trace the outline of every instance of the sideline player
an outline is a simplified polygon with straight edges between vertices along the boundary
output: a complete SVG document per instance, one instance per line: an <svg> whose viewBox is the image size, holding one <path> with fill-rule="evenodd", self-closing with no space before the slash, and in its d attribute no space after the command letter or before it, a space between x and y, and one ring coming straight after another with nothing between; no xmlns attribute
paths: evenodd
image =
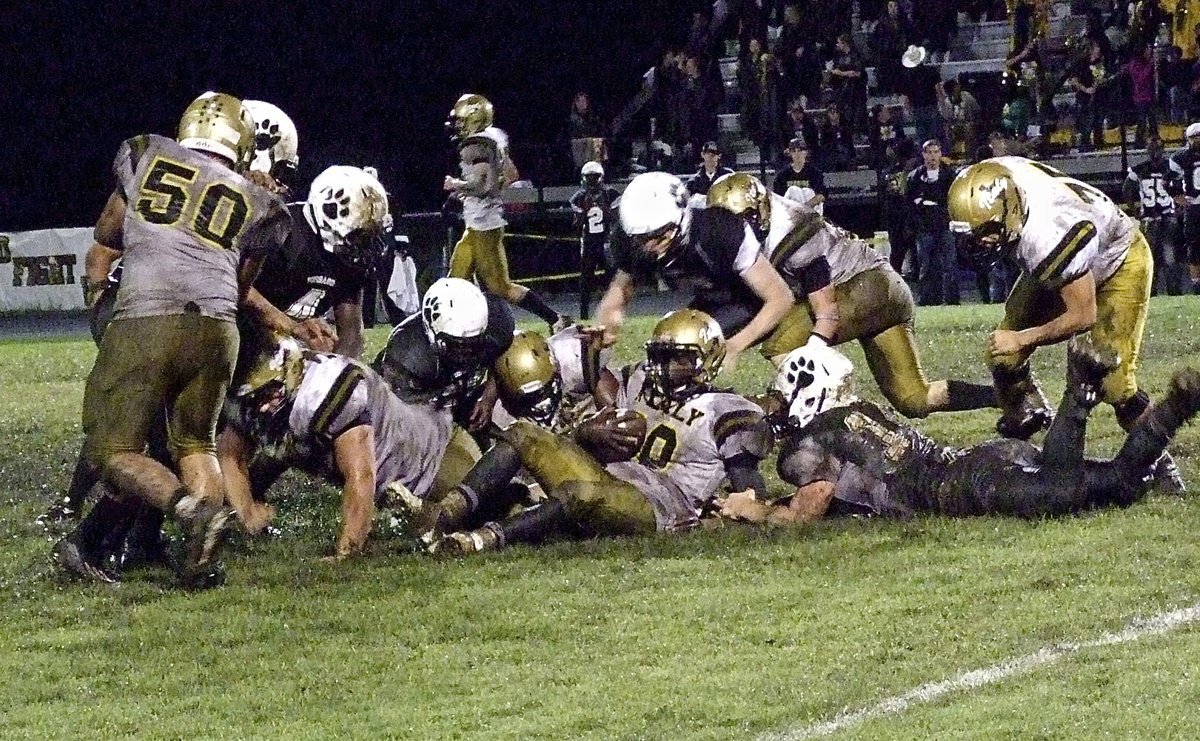
<svg viewBox="0 0 1200 741"><path fill-rule="evenodd" d="M507 135L493 125L494 113L492 104L481 95L465 94L456 102L449 115L446 125L459 149L461 177L445 176L443 189L462 201L465 228L451 255L447 276L469 280L477 278L489 292L540 317L556 331L569 325L569 318L560 315L531 290L511 281L503 241L505 222L500 192L505 185L517 179L516 169L509 156Z"/></svg>

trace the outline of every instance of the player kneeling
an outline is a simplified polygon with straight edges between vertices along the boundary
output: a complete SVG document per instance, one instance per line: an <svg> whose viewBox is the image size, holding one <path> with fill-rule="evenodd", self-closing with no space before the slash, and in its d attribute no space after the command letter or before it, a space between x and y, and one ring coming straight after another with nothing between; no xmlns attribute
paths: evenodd
<svg viewBox="0 0 1200 741"><path fill-rule="evenodd" d="M248 338L229 406L228 424L218 440L218 453L230 503L250 533L259 531L273 517L273 507L253 501L249 463L256 453L284 468L296 468L343 484L342 521L334 554L339 560L363 550L377 505L415 509L429 493L442 465L453 430L449 410L428 404L402 402L376 372L358 361L342 356L303 350L293 338Z"/></svg>
<svg viewBox="0 0 1200 741"><path fill-rule="evenodd" d="M1117 456L1105 461L1084 457L1086 419L1102 398L1104 378L1120 364L1116 356L1097 349L1088 339L1075 338L1068 348L1068 385L1042 449L1022 440L996 439L963 450L945 447L903 423L877 405L853 396L851 361L830 348L797 350L782 367L774 383L786 407L785 438L778 460L779 476L798 489L785 503L767 504L748 494L734 494L721 503L721 515L744 521L791 524L842 511L901 517L924 512L956 517L996 514L1028 518L1063 515L1105 506L1129 506L1147 492L1156 462L1179 427L1200 411L1200 372L1189 367L1174 374L1165 398L1151 406L1129 432Z"/></svg>
<svg viewBox="0 0 1200 741"><path fill-rule="evenodd" d="M535 542L550 533L570 528L582 536L642 534L657 531L677 532L693 528L721 484L728 479L735 490L766 491L758 465L771 449L772 437L761 408L736 394L715 390L712 385L724 358L724 338L715 320L700 311L684 310L666 315L657 325L647 346L647 361L626 367L618 373L620 411L607 408L580 423L568 435L556 435L533 415L518 410L543 408L533 397L558 383L557 369L543 380L516 387L500 382L501 396L509 410L521 417L501 433L501 441L481 462L481 466L507 455L511 466L523 465L552 501L504 522L492 522L474 531L450 533L439 541L437 550L460 553L496 549L515 542ZM469 495L477 502L486 501L491 494L482 477L468 476L464 484L477 484Z"/></svg>

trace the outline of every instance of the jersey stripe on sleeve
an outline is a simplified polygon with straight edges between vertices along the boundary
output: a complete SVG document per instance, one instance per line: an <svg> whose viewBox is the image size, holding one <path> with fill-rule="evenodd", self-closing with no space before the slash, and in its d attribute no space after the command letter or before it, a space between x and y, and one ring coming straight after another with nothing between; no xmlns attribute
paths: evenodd
<svg viewBox="0 0 1200 741"><path fill-rule="evenodd" d="M1034 270L1034 277L1040 282L1047 282L1060 275L1073 258L1097 233L1097 227L1090 221L1080 221L1070 228L1059 243Z"/></svg>

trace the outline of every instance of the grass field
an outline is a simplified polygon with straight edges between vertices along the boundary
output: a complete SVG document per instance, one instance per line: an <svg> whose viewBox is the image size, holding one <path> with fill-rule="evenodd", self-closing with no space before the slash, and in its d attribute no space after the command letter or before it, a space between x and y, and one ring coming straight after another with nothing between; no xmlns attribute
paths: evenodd
<svg viewBox="0 0 1200 741"><path fill-rule="evenodd" d="M289 478L282 487L287 538L241 545L228 557L229 586L200 595L177 592L165 576L144 572L114 589L62 581L47 564L49 544L31 522L51 495L64 488L78 448L81 388L95 350L85 341L0 342L0 396L4 406L0 477L0 738L114 737L171 738L753 738L762 734L802 735L805 728L923 685L1030 654L1058 642L1086 643L1135 620L1200 602L1200 498L1151 498L1125 511L1034 523L1000 519L826 522L794 531L725 530L612 542L565 543L460 561L434 561L377 540L370 557L339 565L321 563L335 528L336 491ZM846 738L1189 738L1200 728L1200 632L1185 628L1133 642L1085 647L1045 666L867 721L841 732ZM917 329L929 377L985 378L980 352L999 307L922 308ZM1188 298L1154 299L1144 347L1142 383L1155 396L1178 364L1200 364L1199 304ZM965 444L988 436L996 417L991 413L935 416L919 425L944 440ZM1200 432L1184 428L1174 449L1191 488L1200 492ZM1089 451L1112 453L1122 435L1106 406L1095 413ZM1036 367L1052 399L1062 393L1063 351L1039 351ZM747 357L731 379L744 391L758 391L768 377L766 363ZM618 354L631 359L654 320L633 320ZM868 375L859 373L862 395L879 397Z"/></svg>

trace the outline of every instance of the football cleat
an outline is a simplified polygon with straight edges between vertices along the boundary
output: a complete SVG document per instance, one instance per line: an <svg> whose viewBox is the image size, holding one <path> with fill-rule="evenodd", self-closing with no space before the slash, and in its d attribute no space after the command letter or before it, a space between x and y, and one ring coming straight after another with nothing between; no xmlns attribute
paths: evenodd
<svg viewBox="0 0 1200 741"><path fill-rule="evenodd" d="M35 523L46 532L61 532L67 527L75 524L80 518L82 514L79 508L75 507L68 497L64 497L54 502L47 510L36 518Z"/></svg>
<svg viewBox="0 0 1200 741"><path fill-rule="evenodd" d="M1087 409L1093 408L1101 401L1103 380L1120 365L1120 359L1113 351L1096 347L1090 339L1084 336L1077 336L1071 340L1068 346L1067 384L1077 395L1078 401Z"/></svg>
<svg viewBox="0 0 1200 741"><path fill-rule="evenodd" d="M475 530L454 532L447 534L438 540L430 549L431 554L442 556L459 557L474 553L497 550L504 546L499 532L494 528L486 525Z"/></svg>
<svg viewBox="0 0 1200 741"><path fill-rule="evenodd" d="M1032 377L1028 363L1015 370L999 368L992 369L999 404L1003 412L995 428L1002 437L1016 439L1027 440L1034 434L1049 427L1053 420L1054 413L1036 382Z"/></svg>
<svg viewBox="0 0 1200 741"><path fill-rule="evenodd" d="M114 584L121 582L117 576L91 563L85 556L77 544L73 542L68 538L63 538L54 545L52 551L52 561L61 569L70 575L80 579L97 583Z"/></svg>
<svg viewBox="0 0 1200 741"><path fill-rule="evenodd" d="M217 559L220 549L227 534L227 527L233 517L231 511L220 505L207 502L192 493L179 500L174 509L174 513L185 534L184 555L179 574L182 585L189 589L202 589L214 585L211 575L220 568Z"/></svg>

